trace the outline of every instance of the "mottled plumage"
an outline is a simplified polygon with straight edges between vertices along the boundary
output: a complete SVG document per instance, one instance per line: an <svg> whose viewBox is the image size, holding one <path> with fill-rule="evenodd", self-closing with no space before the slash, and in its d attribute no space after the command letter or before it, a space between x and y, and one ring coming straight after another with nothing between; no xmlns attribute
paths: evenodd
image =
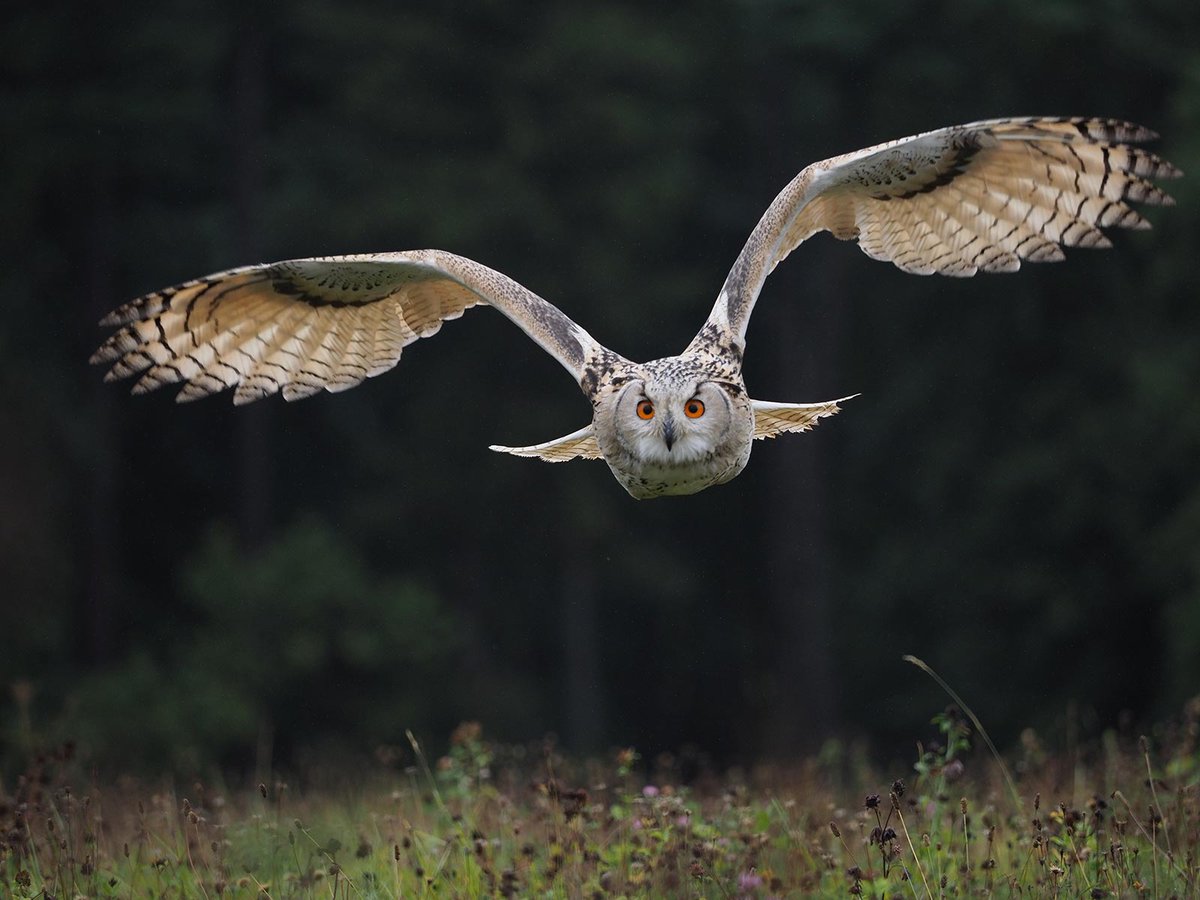
<svg viewBox="0 0 1200 900"><path fill-rule="evenodd" d="M476 305L493 305L570 371L593 406L592 424L554 441L522 448L493 446L494 450L556 462L576 458L603 458L629 493L639 498L692 493L732 479L747 465L753 440L811 428L820 418L837 413L839 402L792 404L750 400L741 375L747 323L766 277L795 247L819 230L857 241L866 254L913 273L962 276L1018 270L1022 261L1060 261L1063 246L1108 247L1102 227L1147 228L1150 224L1128 203L1169 204L1172 200L1149 180L1180 175L1172 165L1133 144L1156 137L1144 128L1113 120L1069 118L995 119L928 132L815 163L802 170L771 203L740 252L703 327L682 354L638 364L605 348L554 306L491 268L444 251L427 250L294 260L229 270L143 296L110 314L101 324L120 328L93 354L92 363L111 364L108 380L140 375L134 393L182 382L177 399L184 402L232 387L237 405L279 392L289 401L321 391L342 391L395 366L404 347Z"/></svg>

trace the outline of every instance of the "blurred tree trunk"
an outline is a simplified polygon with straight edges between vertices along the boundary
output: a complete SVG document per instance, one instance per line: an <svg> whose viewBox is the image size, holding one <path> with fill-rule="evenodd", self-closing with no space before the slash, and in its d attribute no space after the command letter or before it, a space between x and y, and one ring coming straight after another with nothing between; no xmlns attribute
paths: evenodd
<svg viewBox="0 0 1200 900"><path fill-rule="evenodd" d="M231 107L231 143L235 265L260 261L261 243L259 216L264 146L265 65L264 56L266 49L259 23L258 5L252 1L242 8L234 47ZM270 542L272 473L271 456L271 408L268 402L261 401L237 410L234 428L237 448L237 519L243 550L253 555ZM267 782L273 767L275 725L269 711L258 722L255 778Z"/></svg>
<svg viewBox="0 0 1200 900"><path fill-rule="evenodd" d="M90 469L87 475L86 568L82 597L84 630L81 636L83 657L92 664L104 663L113 656L116 629L118 594L115 589L118 570L121 493L117 451L118 433L115 418L116 392L100 378L88 379L89 404L91 409ZM94 323L113 308L114 249L111 238L114 218L110 171L105 159L95 160L92 176L92 205L87 237L87 266L88 314Z"/></svg>
<svg viewBox="0 0 1200 900"><path fill-rule="evenodd" d="M561 626L564 658L567 743L574 752L590 752L599 749L605 730L604 694L601 679L599 610L597 606L599 593L599 578L596 565L597 549L595 541L575 533L564 542L563 572L560 590L562 599Z"/></svg>
<svg viewBox="0 0 1200 900"><path fill-rule="evenodd" d="M250 4L242 15L234 50L231 107L231 151L232 155L235 258L241 264L260 261L261 241L258 209L261 203L262 161L264 150L264 112L266 85L264 53L266 49L254 4ZM267 402L259 402L238 410L236 415L238 500L237 517L244 548L254 550L267 543L272 522L271 507L272 470L271 409Z"/></svg>
<svg viewBox="0 0 1200 900"><path fill-rule="evenodd" d="M775 697L769 720L768 746L776 756L812 751L836 728L838 705L833 650L832 606L833 598L825 449L828 442L813 435L786 437L786 451L772 454L765 551L766 590L776 626ZM778 399L799 402L825 401L834 397L811 395L810 384L827 393L836 367L836 350L844 321L839 261L809 261L805 269L778 269L772 278L772 292L784 309L781 323L772 336L773 367L778 372L799 372L800 379L784 377L783 384L800 383L802 395Z"/></svg>
<svg viewBox="0 0 1200 900"><path fill-rule="evenodd" d="M784 445L770 455L769 496L762 505L765 510L762 571L773 634L769 645L776 651L765 734L767 750L779 758L813 750L835 729L837 713L834 672L829 522L822 441L801 435L783 439ZM798 396L764 398L793 402L812 402L833 399L822 394L835 382L836 352L844 315L837 288L841 280L837 261L808 252L802 262L794 261L775 270L766 285L775 328L756 334L778 384L800 385ZM795 64L779 40L771 9L759 8L750 13L750 58L757 108L752 124L762 180L777 192L809 159L797 159L799 149L812 142L803 139L798 118L779 113L794 108L791 87ZM826 122L825 130L835 131L837 123ZM790 131L779 126L786 122L794 123Z"/></svg>

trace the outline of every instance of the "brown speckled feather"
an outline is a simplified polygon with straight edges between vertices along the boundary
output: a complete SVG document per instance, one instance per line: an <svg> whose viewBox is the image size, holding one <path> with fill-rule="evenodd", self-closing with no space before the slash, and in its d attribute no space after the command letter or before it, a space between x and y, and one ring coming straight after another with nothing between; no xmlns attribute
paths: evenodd
<svg viewBox="0 0 1200 900"><path fill-rule="evenodd" d="M753 438L757 440L772 438L784 433L804 432L813 429L820 419L837 414L840 410L840 404L857 396L852 395L833 401L805 404L787 403L755 400L751 402L754 418Z"/></svg>
<svg viewBox="0 0 1200 900"><path fill-rule="evenodd" d="M492 445L488 448L494 451L524 457L536 457L548 462L565 462L576 458L593 459L602 458L602 453L595 438L593 426L589 425L561 438L531 446L519 447L511 447L499 445Z"/></svg>
<svg viewBox="0 0 1200 900"><path fill-rule="evenodd" d="M1109 247L1101 227L1146 228L1150 224L1128 204L1132 202L1165 205L1173 201L1148 179L1176 178L1181 172L1152 153L1130 145L1157 137L1149 130L1117 120L1080 118L1018 118L990 120L935 130L808 165L775 199L752 233L730 273L707 322L744 343L746 325L767 275L799 244L820 230L840 238L857 240L865 253L913 273L970 276L978 272L1013 272L1025 261L1062 260L1061 246Z"/></svg>
<svg viewBox="0 0 1200 900"><path fill-rule="evenodd" d="M114 311L101 324L122 327L93 354L92 363L112 363L107 380L140 375L133 392L143 393L171 383L185 383L176 398L183 402L234 387L234 403L243 404L280 391L288 401L324 390L341 391L395 367L405 346L437 332L445 321L457 318L473 305L491 305L510 318L579 380L587 362L603 350L584 330L553 306L506 276L476 262L443 251L427 250L295 260L230 270L146 295Z"/></svg>

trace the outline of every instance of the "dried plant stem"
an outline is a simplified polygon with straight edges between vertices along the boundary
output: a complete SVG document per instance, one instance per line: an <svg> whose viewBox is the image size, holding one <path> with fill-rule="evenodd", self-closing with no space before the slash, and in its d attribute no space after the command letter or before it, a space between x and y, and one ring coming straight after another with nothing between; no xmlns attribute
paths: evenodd
<svg viewBox="0 0 1200 900"><path fill-rule="evenodd" d="M954 701L967 715L987 745L998 765L1004 777L1010 792L1015 811L1019 814L1020 810L1020 798L1013 779L1008 769L982 723L961 697L927 664L919 658L909 654L904 654L901 659L918 667L932 678Z"/></svg>
<svg viewBox="0 0 1200 900"><path fill-rule="evenodd" d="M184 834L184 843L188 867L192 872L201 893L206 900L208 900L208 894L204 884L204 880L203 876L197 867L192 855L192 841L187 840L187 828L188 820L186 818L183 826ZM194 831L197 846L199 846L200 840L198 822L192 823Z"/></svg>
<svg viewBox="0 0 1200 900"><path fill-rule="evenodd" d="M960 808L962 816L964 849L964 867L969 876L970 871L969 848L969 838L967 808L968 808L967 799L964 797L960 799Z"/></svg>
<svg viewBox="0 0 1200 900"><path fill-rule="evenodd" d="M835 822L830 822L831 831L841 844L849 858L860 871L864 871L861 865L853 852L842 836L841 831Z"/></svg>
<svg viewBox="0 0 1200 900"><path fill-rule="evenodd" d="M1124 806L1127 813L1146 839L1151 843L1153 856L1155 860L1155 876L1157 876L1157 855L1160 851L1154 837L1140 822L1122 791L1118 789L1111 794L1114 799L1119 799ZM1188 880L1188 874L1171 855L1164 854L1171 865L1181 876Z"/></svg>
<svg viewBox="0 0 1200 900"><path fill-rule="evenodd" d="M932 900L933 896L932 892L922 866L921 866L917 849L911 839L901 810L898 796L894 792L890 797L893 809L896 813L898 817L908 845L913 854L913 860L921 877L927 893ZM915 887L912 887L914 897L916 894Z"/></svg>
<svg viewBox="0 0 1200 900"><path fill-rule="evenodd" d="M427 759L412 731L406 728L405 734L423 771L430 786L431 795L439 809L449 817L450 815L439 790L437 783Z"/></svg>
<svg viewBox="0 0 1200 900"><path fill-rule="evenodd" d="M1166 820L1158 799L1149 754L1149 740L1143 735L1138 742L1145 762L1148 783L1156 812L1163 825L1163 834L1168 856L1173 856L1173 852L1170 839L1169 830L1166 826Z"/></svg>
<svg viewBox="0 0 1200 900"><path fill-rule="evenodd" d="M1078 870L1084 882L1085 889L1089 891L1093 888L1091 880L1088 876L1084 862L1080 859L1079 850L1075 842L1071 829L1068 829L1067 834L1073 859L1071 865Z"/></svg>

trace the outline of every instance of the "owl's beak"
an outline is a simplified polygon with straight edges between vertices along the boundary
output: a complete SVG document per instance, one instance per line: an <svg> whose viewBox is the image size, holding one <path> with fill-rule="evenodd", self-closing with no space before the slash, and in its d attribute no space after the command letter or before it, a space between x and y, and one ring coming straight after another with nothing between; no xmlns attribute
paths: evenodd
<svg viewBox="0 0 1200 900"><path fill-rule="evenodd" d="M673 418L669 414L664 417L662 435L669 453L676 438Z"/></svg>

